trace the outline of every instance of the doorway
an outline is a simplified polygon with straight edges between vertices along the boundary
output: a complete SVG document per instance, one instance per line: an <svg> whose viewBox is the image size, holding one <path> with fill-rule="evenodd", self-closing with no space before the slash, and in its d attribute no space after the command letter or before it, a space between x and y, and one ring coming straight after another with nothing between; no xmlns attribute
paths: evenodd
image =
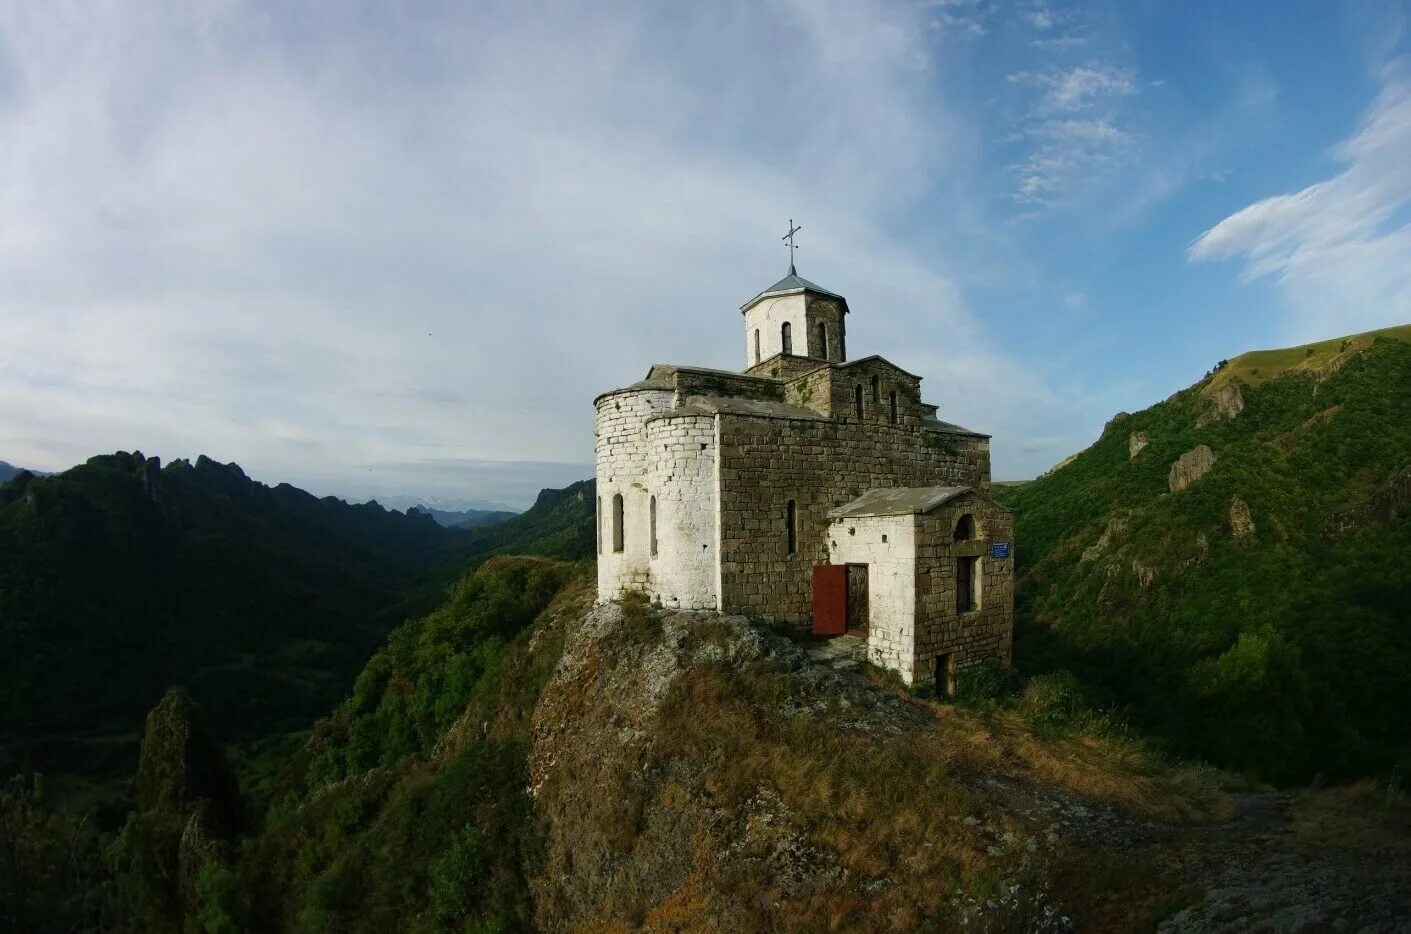
<svg viewBox="0 0 1411 934"><path fill-rule="evenodd" d="M866 638L869 626L868 573L868 564L846 564L847 584L847 601L846 616L848 633Z"/></svg>
<svg viewBox="0 0 1411 934"><path fill-rule="evenodd" d="M937 656L935 660L935 690L937 698L949 698L954 696L956 691L954 657L954 653L944 653Z"/></svg>

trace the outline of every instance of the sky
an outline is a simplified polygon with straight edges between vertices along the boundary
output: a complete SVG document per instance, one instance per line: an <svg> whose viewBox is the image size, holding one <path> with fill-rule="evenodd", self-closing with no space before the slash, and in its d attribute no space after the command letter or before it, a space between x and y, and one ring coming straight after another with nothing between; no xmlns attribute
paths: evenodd
<svg viewBox="0 0 1411 934"><path fill-rule="evenodd" d="M592 397L640 378L654 361L743 369L740 305L787 270L786 225L800 223L798 272L850 300L848 347L855 357L877 352L917 375L942 418L991 434L995 479L1030 478L1094 441L1112 414L1151 406L1234 354L1411 322L1411 42L1408 4L817 0L685 4L509 2L0 2L0 460L53 471L114 450L239 462L252 477L333 495L529 505L537 491L592 475Z"/></svg>

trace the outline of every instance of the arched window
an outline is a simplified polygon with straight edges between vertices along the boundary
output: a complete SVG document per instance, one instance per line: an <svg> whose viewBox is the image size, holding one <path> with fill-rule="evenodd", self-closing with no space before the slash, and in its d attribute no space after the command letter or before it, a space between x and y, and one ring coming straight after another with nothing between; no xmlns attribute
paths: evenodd
<svg viewBox="0 0 1411 934"><path fill-rule="evenodd" d="M656 557L658 553L657 530L657 505L656 496L651 496L649 504L650 540L650 553L652 557Z"/></svg>
<svg viewBox="0 0 1411 934"><path fill-rule="evenodd" d="M620 553L624 551L624 507L622 494L618 493L613 495L612 504L612 538L613 552Z"/></svg>
<svg viewBox="0 0 1411 934"><path fill-rule="evenodd" d="M603 549L603 537L602 528L604 520L602 500L601 495L597 499L597 507L595 517L595 529L597 553L602 555Z"/></svg>
<svg viewBox="0 0 1411 934"><path fill-rule="evenodd" d="M975 523L972 514L964 514L957 521L954 532L954 539L957 541L967 541L975 538Z"/></svg>
<svg viewBox="0 0 1411 934"><path fill-rule="evenodd" d="M792 354L791 331L791 324L788 322L784 322L781 327L782 354Z"/></svg>
<svg viewBox="0 0 1411 934"><path fill-rule="evenodd" d="M889 391L889 419L892 424L898 423L898 400L896 390Z"/></svg>
<svg viewBox="0 0 1411 934"><path fill-rule="evenodd" d="M871 399L874 404L876 404L880 401L879 390L879 376L873 375L870 380L871 392Z"/></svg>
<svg viewBox="0 0 1411 934"><path fill-rule="evenodd" d="M863 416L863 389L861 384L856 384L854 394L854 413L856 418L860 421Z"/></svg>
<svg viewBox="0 0 1411 934"><path fill-rule="evenodd" d="M818 322L816 329L816 346L818 355L821 359L828 360L828 349L827 331L825 322Z"/></svg>
<svg viewBox="0 0 1411 934"><path fill-rule="evenodd" d="M795 500L788 500L786 506L787 548L787 553L791 555L797 552L797 513Z"/></svg>
<svg viewBox="0 0 1411 934"><path fill-rule="evenodd" d="M761 360L761 339L759 329L755 329L754 334L754 355L755 363L759 363Z"/></svg>

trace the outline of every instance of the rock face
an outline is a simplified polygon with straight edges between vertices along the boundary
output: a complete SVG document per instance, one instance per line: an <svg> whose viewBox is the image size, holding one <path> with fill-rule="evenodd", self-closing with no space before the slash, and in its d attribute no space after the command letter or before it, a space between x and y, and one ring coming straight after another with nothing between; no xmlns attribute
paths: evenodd
<svg viewBox="0 0 1411 934"><path fill-rule="evenodd" d="M1411 466L1394 476L1369 498L1337 511L1325 526L1327 534L1335 536L1345 534L1367 525L1389 522L1411 511Z"/></svg>
<svg viewBox="0 0 1411 934"><path fill-rule="evenodd" d="M759 906L733 901L719 871L766 879L779 901L808 901L859 889L862 880L848 879L836 855L811 841L807 824L763 781L728 810L709 800L708 763L677 757L645 769L659 743L659 722L679 680L702 667L790 672L791 696L777 698L783 719L823 717L839 728L884 736L937 729L934 719L922 709L853 675L811 663L797 646L738 617L682 611L664 613L610 603L599 606L568 628L562 659L534 714L534 744L528 764L536 811L549 827L542 873L533 883L539 927L558 931L634 913L633 906L658 905L666 922L676 899L691 890L689 919L714 930L747 930L757 926ZM621 637L623 627L661 627L645 648ZM699 891L704 874L711 891Z"/></svg>
<svg viewBox="0 0 1411 934"><path fill-rule="evenodd" d="M1125 535L1129 528L1129 518L1125 514L1112 516L1100 537L1095 543L1084 551L1081 560L1087 562L1096 560L1110 551L1114 543Z"/></svg>
<svg viewBox="0 0 1411 934"><path fill-rule="evenodd" d="M147 717L134 787L138 810L186 815L200 806L204 821L228 833L238 823L239 803L237 786L215 741L204 728L197 705L181 690L171 690Z"/></svg>
<svg viewBox="0 0 1411 934"><path fill-rule="evenodd" d="M1239 384L1231 382L1207 398L1207 407L1197 419L1197 426L1202 427L1215 422L1233 419L1243 411L1245 404Z"/></svg>
<svg viewBox="0 0 1411 934"><path fill-rule="evenodd" d="M1135 558L1130 565L1133 573L1136 577L1140 586L1144 590L1150 588L1156 576L1156 568Z"/></svg>
<svg viewBox="0 0 1411 934"><path fill-rule="evenodd" d="M1129 438L1129 459L1134 459L1149 443L1149 439L1146 432L1132 432Z"/></svg>
<svg viewBox="0 0 1411 934"><path fill-rule="evenodd" d="M1236 541L1242 544L1252 543L1255 537L1256 527L1247 504L1242 498L1237 496L1231 500L1229 511L1229 519L1232 535Z"/></svg>
<svg viewBox="0 0 1411 934"><path fill-rule="evenodd" d="M1214 452L1206 445L1200 445L1184 454L1172 465L1169 476L1169 489L1174 493L1183 490L1206 475L1214 465L1216 458Z"/></svg>

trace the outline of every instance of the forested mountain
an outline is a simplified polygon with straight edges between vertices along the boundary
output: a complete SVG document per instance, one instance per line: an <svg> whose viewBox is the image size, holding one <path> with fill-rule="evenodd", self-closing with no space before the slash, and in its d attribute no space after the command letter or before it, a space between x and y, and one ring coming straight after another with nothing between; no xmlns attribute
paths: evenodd
<svg viewBox="0 0 1411 934"><path fill-rule="evenodd" d="M1026 674L1069 668L1104 702L1129 710L1136 722L1179 752L1282 781L1305 780L1316 774L1339 779L1411 767L1411 728L1404 714L1411 700L1411 418L1411 327L1283 350L1252 353L1223 363L1199 383L1144 411L1113 418L1096 444L1032 484L995 491L1015 510L1020 578L1016 662Z"/></svg>
<svg viewBox="0 0 1411 934"><path fill-rule="evenodd" d="M0 461L0 485L22 472L22 468L19 468L5 461Z"/></svg>
<svg viewBox="0 0 1411 934"><path fill-rule="evenodd" d="M480 554L519 542L513 527L484 542L471 531L443 528L428 516L390 512L374 504L352 505L331 497L320 499L286 484L272 487L252 481L235 464L178 460L163 467L153 458L123 453L101 456L51 478L22 474L0 488L0 771L27 768L97 770L131 768L138 724L167 687L180 684L205 708L215 733L225 741L304 727L334 704L391 628L439 603L446 585ZM580 513L541 505L517 530L561 535L561 554L571 557L583 538Z"/></svg>

